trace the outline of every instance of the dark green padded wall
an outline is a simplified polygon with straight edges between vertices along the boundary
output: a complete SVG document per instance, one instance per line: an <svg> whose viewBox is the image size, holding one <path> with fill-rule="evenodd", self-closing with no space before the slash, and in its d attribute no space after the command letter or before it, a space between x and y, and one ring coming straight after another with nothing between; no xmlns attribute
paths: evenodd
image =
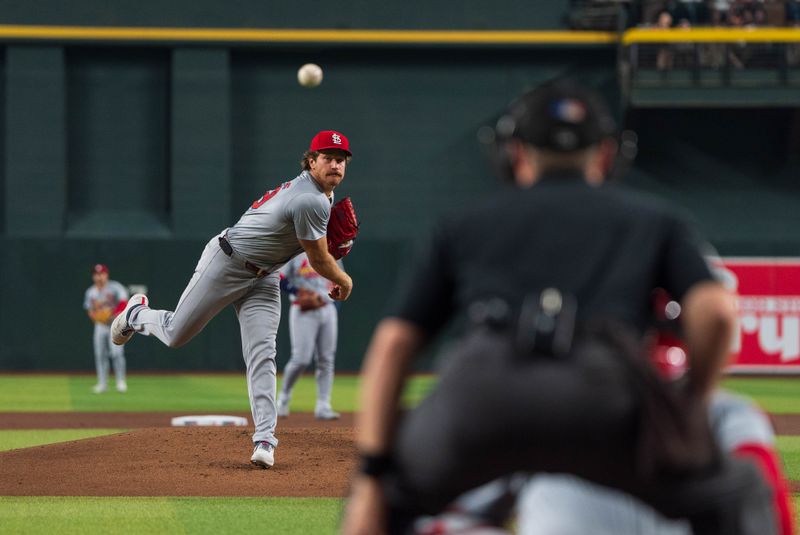
<svg viewBox="0 0 800 535"><path fill-rule="evenodd" d="M65 68L67 75L67 101L66 106L68 163L67 235L79 237L114 234L167 235L170 206L168 161L169 155L169 50L111 48L101 49L73 48L67 51Z"/></svg>
<svg viewBox="0 0 800 535"><path fill-rule="evenodd" d="M5 168L6 128L0 128L0 235L5 232L6 219L5 214L6 206L5 195L6 197L5 176L6 172ZM0 53L0 71L1 79L5 80L6 63L5 58L5 49L2 49L2 53ZM6 125L5 117L6 113L5 105L0 104L0 125ZM6 83L0 83L0 103L6 103L5 95L6 87Z"/></svg>
<svg viewBox="0 0 800 535"><path fill-rule="evenodd" d="M234 222L256 196L297 174L299 157L315 130L336 128L350 135L355 156L339 195L352 195L363 224L363 232L346 264L356 283L352 298L341 307L338 369L356 370L405 259L437 215L473 202L494 186L475 135L481 125L492 124L510 98L534 84L560 74L571 73L617 102L615 50L604 45L576 47L268 45L254 46L74 44L52 43L5 43L0 54L0 341L0 369L92 370L91 325L81 309L82 294L91 282L88 269L96 262L107 263L115 280L147 286L154 307L173 308L210 236ZM724 255L798 255L800 244L797 177L800 171L800 121L795 109L672 109L644 109L628 113L627 124L640 132L640 155L625 182L685 204ZM374 4L363 0L340 3L333 10L328 2L155 2L39 0L3 6L4 24L52 24L285 28L472 29L563 29L567 2L487 2ZM226 310L186 347L170 351L155 340L138 337L127 348L130 369L242 370L239 332L232 310ZM322 86L309 90L296 85L295 70L308 60L321 64L326 72ZM279 368L289 359L285 320L279 334Z"/></svg>
<svg viewBox="0 0 800 535"><path fill-rule="evenodd" d="M415 50L346 50L329 52L268 54L261 52L234 52L232 56L233 190L233 213L240 214L244 205L299 172L299 161L312 133L322 129L338 129L349 135L355 156L340 194L352 194L364 223L363 239L406 238L410 224L426 224L436 212L468 203L490 185L483 175L487 167L475 135L480 126L492 122L511 98L526 87L571 69L610 80L607 63L610 53L553 51L538 59L533 51ZM295 82L296 66L310 59L325 65L327 74L321 87L309 91Z"/></svg>
<svg viewBox="0 0 800 535"><path fill-rule="evenodd" d="M315 130L338 128L350 135L355 156L339 195L352 195L364 225L362 235L346 264L357 284L352 298L342 306L338 368L357 370L372 329L381 315L402 262L437 214L473 201L493 185L475 135L479 126L492 123L513 95L549 77L575 70L596 87L614 87L614 51L606 48L566 49L443 49L291 48L235 49L192 47L71 47L15 45L6 47L5 106L5 228L0 240L0 369L92 369L91 325L81 309L82 294L91 282L88 271L95 262L107 263L115 280L147 286L153 306L173 309L209 236L234 222L255 197L298 172L298 160ZM169 351L154 339L136 338L128 347L130 369L242 369L240 341L233 312L225 311L185 348ZM309 60L323 64L326 76L323 85L313 91L299 87L294 79L297 66ZM279 338L279 367L287 362L289 345L284 321Z"/></svg>
<svg viewBox="0 0 800 535"><path fill-rule="evenodd" d="M638 132L640 151L634 168L626 180L630 184L673 200L687 208L695 216L703 232L724 256L800 256L800 109L771 107L754 109L736 108L680 108L635 110L629 118L629 126Z"/></svg>
<svg viewBox="0 0 800 535"><path fill-rule="evenodd" d="M25 2L6 2L3 8L3 24L43 24L68 25L239 27L250 28L302 28L457 29L556 29L565 28L567 0L550 0L546 2L534 2L527 0L502 0L490 2L483 0L464 0L457 2L433 2L422 0L399 2L376 2L369 0L342 0L335 3L319 0L308 0L295 2L259 0L228 0L223 2L211 0L173 0L166 2L155 0L86 0L65 2L61 0L38 0Z"/></svg>

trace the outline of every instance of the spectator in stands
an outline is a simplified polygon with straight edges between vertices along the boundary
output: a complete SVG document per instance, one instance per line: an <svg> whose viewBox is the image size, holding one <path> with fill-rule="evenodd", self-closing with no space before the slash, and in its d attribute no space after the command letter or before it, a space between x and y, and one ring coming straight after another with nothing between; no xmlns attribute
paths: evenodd
<svg viewBox="0 0 800 535"><path fill-rule="evenodd" d="M671 0L667 5L668 9L676 20L686 19L692 25L701 25L706 23L708 19L708 10L705 0Z"/></svg>
<svg viewBox="0 0 800 535"><path fill-rule="evenodd" d="M673 67L674 57L671 44L665 43L658 48L656 59L656 66L658 70L668 70ZM669 11L664 10L659 13L655 27L658 29L670 29L673 24L673 18Z"/></svg>
<svg viewBox="0 0 800 535"><path fill-rule="evenodd" d="M728 24L728 17L731 7L731 0L711 0L710 4L711 10L711 17L710 15L711 24L715 26L723 26Z"/></svg>
<svg viewBox="0 0 800 535"><path fill-rule="evenodd" d="M652 27L657 19L659 14L667 8L666 1L664 0L642 0L640 26L645 27Z"/></svg>
<svg viewBox="0 0 800 535"><path fill-rule="evenodd" d="M744 69L747 50L747 43L743 41L739 41L725 45L727 48L727 59L730 65L737 69ZM746 26L745 21L745 11L740 5L730 11L728 19L730 27L739 28L743 28Z"/></svg>
<svg viewBox="0 0 800 535"><path fill-rule="evenodd" d="M678 42L673 45L674 57L674 66L677 68L681 68L685 69L692 68L696 65L697 59L696 49L698 43L686 42ZM687 30L691 29L692 25L688 19L684 18L679 20L676 28L684 30Z"/></svg>
<svg viewBox="0 0 800 535"><path fill-rule="evenodd" d="M786 0L785 5L785 12L786 24L789 26L800 26L800 0Z"/></svg>
<svg viewBox="0 0 800 535"><path fill-rule="evenodd" d="M800 27L800 0L786 0L785 9L786 25L794 27ZM800 65L800 42L785 43L786 51L786 61L789 66L795 66Z"/></svg>
<svg viewBox="0 0 800 535"><path fill-rule="evenodd" d="M738 0L735 9L739 10L743 21L743 26L747 27L763 25L766 23L766 10L762 0Z"/></svg>

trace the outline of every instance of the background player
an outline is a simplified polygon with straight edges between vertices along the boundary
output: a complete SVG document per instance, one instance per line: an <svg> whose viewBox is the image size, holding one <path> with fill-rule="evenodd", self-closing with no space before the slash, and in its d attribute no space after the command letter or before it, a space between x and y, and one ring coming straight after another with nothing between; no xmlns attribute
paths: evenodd
<svg viewBox="0 0 800 535"><path fill-rule="evenodd" d="M110 358L115 374L117 392L127 392L126 373L126 364L123 347L112 344L110 335L111 331L110 326L115 317L125 306L128 299L128 290L117 281L109 280L109 271L106 265L96 264L92 269L92 277L94 284L87 289L84 296L83 307L94 324L93 339L93 345L97 378L97 383L93 388L93 392L98 394L106 391Z"/></svg>
<svg viewBox="0 0 800 535"><path fill-rule="evenodd" d="M115 344L125 344L136 333L155 336L169 347L181 347L202 330L209 321L228 305L233 305L239 322L251 410L255 426L251 463L269 469L274 463L274 450L278 443L275 433L277 416L276 397L276 336L280 319L281 308L278 270L293 257L305 250L310 263L318 273L334 284L329 296L336 300L347 300L352 289L352 280L338 265L328 250L326 235L334 190L342 181L351 156L348 139L337 131L322 131L315 135L301 161L302 171L299 176L269 191L253 203L234 226L223 231L207 243L193 274L174 311L151 309L146 295L136 294L131 298L125 310L112 324L112 337Z"/></svg>
<svg viewBox="0 0 800 535"><path fill-rule="evenodd" d="M278 417L285 417L289 416L292 391L296 382L316 355L316 368L315 373L317 392L317 399L314 414L317 419L326 420L338 419L341 415L333 410L330 401L333 382L338 331L338 312L333 300L328 295L331 289L330 282L318 274L311 265L305 253L301 253L281 269L281 286L290 294L292 302L289 318L289 327L291 343L291 358L284 368L282 386L278 401ZM337 260L338 267L343 268L342 261Z"/></svg>

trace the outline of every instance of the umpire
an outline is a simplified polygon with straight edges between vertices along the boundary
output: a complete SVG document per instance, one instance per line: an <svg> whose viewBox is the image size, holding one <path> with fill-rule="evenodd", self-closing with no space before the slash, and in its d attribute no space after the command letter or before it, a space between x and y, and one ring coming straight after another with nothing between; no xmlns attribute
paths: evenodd
<svg viewBox="0 0 800 535"><path fill-rule="evenodd" d="M566 472L637 495L667 516L689 518L696 534L774 534L768 491L752 466L719 458L705 426L706 399L726 361L736 321L732 296L713 277L704 259L705 246L681 214L665 203L605 182L615 151L613 119L596 94L565 81L541 86L517 99L496 128L499 158L512 186L487 197L479 206L440 223L408 272L388 317L379 322L366 355L356 440L361 456L360 470L354 477L342 528L348 535L410 532L415 516L436 513L463 492L512 471ZM652 315L652 293L662 287L681 304L691 367L686 391L664 393L637 356ZM433 393L415 409L403 415L399 399L414 357L456 317L465 317L468 327L447 356L447 364Z"/></svg>

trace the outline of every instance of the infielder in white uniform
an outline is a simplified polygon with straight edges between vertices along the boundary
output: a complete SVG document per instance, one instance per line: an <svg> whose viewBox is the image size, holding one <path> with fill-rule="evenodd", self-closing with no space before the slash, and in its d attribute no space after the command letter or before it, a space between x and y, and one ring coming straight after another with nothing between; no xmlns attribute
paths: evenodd
<svg viewBox="0 0 800 535"><path fill-rule="evenodd" d="M113 343L124 344L136 333L155 336L169 347L181 347L199 333L212 318L228 305L233 305L239 321L251 409L255 427L252 463L267 469L274 464L274 450L278 443L275 433L277 414L276 399L276 335L280 319L280 293L278 269L304 250L314 270L334 284L329 296L334 300L347 300L352 289L352 280L336 263L328 250L326 232L335 188L342 182L351 154L347 138L337 131L322 131L315 135L301 161L302 174L267 192L248 209L234 226L211 238L201 256L193 274L174 311L150 309L147 296L134 294L125 310L112 325Z"/></svg>
<svg viewBox="0 0 800 535"><path fill-rule="evenodd" d="M291 344L291 357L284 369L282 386L278 401L278 417L288 417L290 412L289 406L295 384L316 355L316 367L315 374L317 390L317 398L314 415L317 419L326 420L338 419L341 415L332 409L330 398L333 383L338 330L338 312L333 300L327 295L330 290L330 282L321 276L314 270L305 254L301 253L281 269L281 286L290 294L292 302L289 319L289 325ZM343 268L341 260L336 262Z"/></svg>
<svg viewBox="0 0 800 535"><path fill-rule="evenodd" d="M85 291L83 307L94 324L93 339L93 345L97 378L97 383L93 388L93 393L100 394L107 390L109 363L110 358L115 373L116 381L116 389L120 392L127 392L126 373L126 364L123 347L111 344L110 327L116 313L125 305L129 295L127 289L117 281L109 280L109 271L106 265L96 264L91 271L94 284Z"/></svg>

